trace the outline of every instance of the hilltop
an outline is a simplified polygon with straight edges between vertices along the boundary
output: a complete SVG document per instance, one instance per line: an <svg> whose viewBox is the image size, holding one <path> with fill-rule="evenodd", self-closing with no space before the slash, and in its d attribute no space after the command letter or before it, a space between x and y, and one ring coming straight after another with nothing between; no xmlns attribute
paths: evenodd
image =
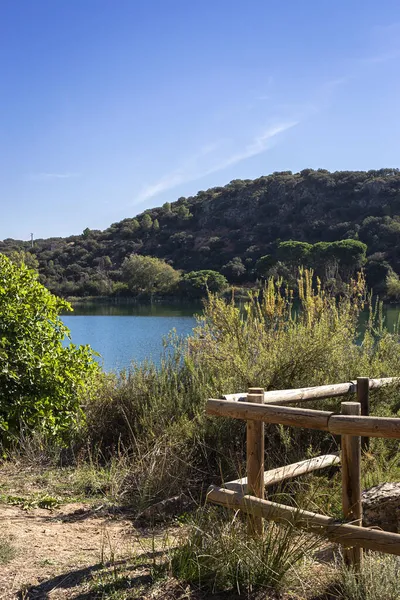
<svg viewBox="0 0 400 600"><path fill-rule="evenodd" d="M134 253L162 258L179 270L188 271L210 269L222 272L231 283L245 283L255 281L260 274L257 269L257 261L267 254L273 255L281 241L294 240L311 244L351 239L367 244L367 261L365 266L369 283L379 290L383 289L388 274L400 271L400 173L398 169L330 172L326 170L306 169L298 173L279 172L253 180L235 180L223 187L216 187L156 208L149 209L138 215L113 224L104 231L85 229L82 234L63 238L37 239L32 250L29 242L7 239L0 243L0 252L8 254L18 249L32 252L38 261L41 280L49 289L61 295L104 295L118 292L117 282L121 281L121 265L126 257Z"/></svg>

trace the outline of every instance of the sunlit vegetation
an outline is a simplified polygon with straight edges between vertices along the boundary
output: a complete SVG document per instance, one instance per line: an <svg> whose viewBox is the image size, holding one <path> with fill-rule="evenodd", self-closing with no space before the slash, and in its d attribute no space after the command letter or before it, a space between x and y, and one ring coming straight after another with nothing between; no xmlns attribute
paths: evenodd
<svg viewBox="0 0 400 600"><path fill-rule="evenodd" d="M0 254L0 443L8 445L22 436L36 431L60 441L69 439L78 426L82 411L80 407L81 395L98 369L91 348L63 344L63 339L68 338L69 332L61 320L60 312L72 309L67 302L51 294L38 280L36 272L27 268L23 262L19 265L12 262L5 256Z"/></svg>
<svg viewBox="0 0 400 600"><path fill-rule="evenodd" d="M383 169L364 172L343 171L331 173L325 170L305 169L299 173L281 172L253 180L235 180L224 186L198 192L196 196L180 199L113 224L104 231L85 229L82 234L63 238L38 239L33 243L7 239L0 243L0 252L7 253L25 251L25 259L34 267L37 259L41 282L60 296L111 296L144 294L141 286L133 288L124 278L123 263L131 255L144 255L164 260L183 275L195 271L213 271L223 274L232 285L257 285L257 281L271 274L283 276L291 285L295 285L294 268L298 263L314 268L323 280L329 280L338 290L360 266L364 267L369 287L382 296L387 292L387 279L400 271L400 172L396 169ZM179 294L183 286L157 292L163 294Z"/></svg>
<svg viewBox="0 0 400 600"><path fill-rule="evenodd" d="M182 341L171 335L160 367L148 361L119 374L104 374L95 367L90 349L61 346L61 337L67 333L57 314L67 303L54 297L38 282L36 273L1 256L2 266L0 323L2 328L1 383L2 449L5 469L17 471L13 493L4 492L1 501L25 508L54 508L63 500L101 497L102 506L123 505L140 521L148 508L166 500L185 497L185 508L162 516L167 519L180 518L184 529L177 542L155 561L151 581L172 576L182 585L196 586L206 598L215 592L268 593L274 594L295 589L295 585L322 587L313 553L318 541L287 526L268 526L261 541L249 537L241 517L210 506L201 509L207 485L238 478L245 470L245 424L240 421L205 416L205 400L258 385L268 390L350 381L362 373L374 377L394 376L400 372L400 340L397 332L388 332L381 323L379 306L372 305L362 273L342 284L340 293L323 284L311 270L298 270L295 293L278 278L269 277L261 291L252 291L242 308L211 292L192 338ZM324 432L267 425L265 440L267 469L338 449L336 438ZM269 492L269 498L340 517L341 475L332 471L287 482ZM399 563L384 559L381 570L390 576L371 578L367 569L358 579L340 565L331 564L329 584L338 598L372 600L386 596L395 599L399 587L393 577ZM392 440L371 439L370 451L363 459L364 484L376 484L399 477L398 445ZM398 415L398 386L387 386L371 393L371 414ZM111 585L130 587L130 573L115 567ZM360 312L368 308L371 314L361 334L359 330ZM340 398L317 402L319 407L339 405ZM12 560L9 546L2 553L0 542L0 561ZM211 286L214 278L203 273L199 283ZM369 568L380 569L374 557ZM190 275L194 286L198 276ZM20 475L27 464L27 475Z"/></svg>

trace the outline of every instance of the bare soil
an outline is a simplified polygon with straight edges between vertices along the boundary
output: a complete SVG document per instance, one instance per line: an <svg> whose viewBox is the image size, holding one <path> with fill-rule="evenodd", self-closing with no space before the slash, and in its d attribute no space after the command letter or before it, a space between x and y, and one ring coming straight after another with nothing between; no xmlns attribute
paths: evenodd
<svg viewBox="0 0 400 600"><path fill-rule="evenodd" d="M20 507L0 505L0 530L3 537L9 538L16 549L15 559L0 567L0 600L14 598L57 599L98 597L94 594L90 596L90 579L108 563L116 564L144 552L146 548L146 532L140 531L141 544L136 543L138 537L130 519L122 515L102 514L102 509L95 509L90 505L73 503L52 511L41 509L24 510Z"/></svg>
<svg viewBox="0 0 400 600"><path fill-rule="evenodd" d="M63 600L67 599L82 600L206 600L209 596L194 586L188 586L168 576L168 572L159 568L161 563L167 564L169 552L177 543L184 529L177 526L164 526L154 530L136 525L133 514L113 506L107 498L84 498L79 502L78 493L73 487L72 472L65 470L61 471L28 469L17 463L0 468L0 540L9 540L15 549L15 556L5 564L0 564L0 600ZM328 594L319 595L312 583L306 594L279 594L272 592L255 593L245 597L252 600L301 600L307 599L326 600L336 597ZM320 556L321 563L312 579L325 579L326 566L332 561L332 548L328 545L324 556ZM37 508L37 500L45 497L61 502L61 507L49 509ZM241 600L243 596L231 592L212 596L213 600Z"/></svg>

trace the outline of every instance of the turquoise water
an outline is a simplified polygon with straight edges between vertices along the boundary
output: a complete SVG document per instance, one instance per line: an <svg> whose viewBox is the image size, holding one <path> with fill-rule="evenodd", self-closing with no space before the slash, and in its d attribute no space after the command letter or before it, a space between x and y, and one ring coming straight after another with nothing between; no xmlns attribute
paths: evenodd
<svg viewBox="0 0 400 600"><path fill-rule="evenodd" d="M118 371L129 366L132 361L141 362L146 359L151 359L158 364L163 348L163 340L172 330L176 330L177 335L185 337L190 334L196 323L193 315L201 312L201 305L161 305L157 304L141 306L135 305L122 305L94 304L76 306L73 315L67 315L63 317L63 321L71 331L72 341L76 344L88 344L101 355L100 362L106 371ZM400 306L389 305L384 307L385 324L391 331L399 318Z"/></svg>
<svg viewBox="0 0 400 600"><path fill-rule="evenodd" d="M132 361L142 362L146 359L151 359L155 362L159 363L163 347L163 339L174 329L179 336L186 336L190 334L196 323L193 313L200 312L201 307L189 306L184 307L159 305L146 306L118 305L92 305L76 306L73 314L63 316L63 321L70 330L73 344L88 344L101 355L99 361L105 371L118 371L129 366Z"/></svg>

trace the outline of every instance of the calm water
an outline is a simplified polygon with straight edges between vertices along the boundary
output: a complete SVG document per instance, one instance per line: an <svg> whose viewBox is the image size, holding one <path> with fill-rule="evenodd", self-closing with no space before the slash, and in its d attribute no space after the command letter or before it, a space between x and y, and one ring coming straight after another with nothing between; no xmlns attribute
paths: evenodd
<svg viewBox="0 0 400 600"><path fill-rule="evenodd" d="M193 315L201 312L201 305L182 306L176 305L162 305L156 304L149 306L93 304L87 304L80 306L76 306L73 315L66 315L62 319L71 331L72 341L76 344L89 344L95 350L101 354L100 362L106 371L116 371L129 366L132 360L140 362L147 359L159 362L163 347L163 339L174 329L179 336L186 336L190 334L196 323ZM384 307L385 324L391 331L399 318L400 306L389 305Z"/></svg>
<svg viewBox="0 0 400 600"><path fill-rule="evenodd" d="M193 314L201 312L201 306L171 306L159 305L145 306L97 304L93 305L76 306L73 314L64 316L63 321L70 330L73 343L78 344L89 344L95 350L101 354L100 362L106 371L117 371L129 366L132 360L141 362L147 358L159 362L163 347L163 339L174 329L179 336L186 336L190 334L196 323Z"/></svg>

